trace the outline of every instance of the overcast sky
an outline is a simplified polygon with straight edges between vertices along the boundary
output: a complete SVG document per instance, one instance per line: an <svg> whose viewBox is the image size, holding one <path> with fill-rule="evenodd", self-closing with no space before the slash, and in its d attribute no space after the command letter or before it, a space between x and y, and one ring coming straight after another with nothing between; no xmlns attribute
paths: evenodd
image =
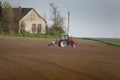
<svg viewBox="0 0 120 80"><path fill-rule="evenodd" d="M22 7L31 7L35 9L41 16L44 16L45 13L47 17L47 22L50 23L50 19L49 18L51 13L50 12L50 8L49 3L53 1L58 8L58 9L61 13L61 15L65 17L65 26L67 26L67 12L70 11L70 36L81 37L97 37L114 38L120 38L120 0L5 0L10 2L12 6L17 7L20 5Z"/></svg>

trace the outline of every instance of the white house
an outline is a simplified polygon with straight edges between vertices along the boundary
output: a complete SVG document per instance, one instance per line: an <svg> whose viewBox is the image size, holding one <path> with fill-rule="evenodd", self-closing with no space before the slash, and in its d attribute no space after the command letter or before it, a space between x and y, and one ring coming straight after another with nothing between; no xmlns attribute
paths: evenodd
<svg viewBox="0 0 120 80"><path fill-rule="evenodd" d="M21 32L21 31L23 28L24 26L24 30L28 33L35 34L45 34L46 30L47 21L46 23L45 19L42 18L35 10L36 9L30 8L21 8L20 6L19 11L21 13L19 13L21 17L20 18L18 21L19 26L18 29L19 35Z"/></svg>

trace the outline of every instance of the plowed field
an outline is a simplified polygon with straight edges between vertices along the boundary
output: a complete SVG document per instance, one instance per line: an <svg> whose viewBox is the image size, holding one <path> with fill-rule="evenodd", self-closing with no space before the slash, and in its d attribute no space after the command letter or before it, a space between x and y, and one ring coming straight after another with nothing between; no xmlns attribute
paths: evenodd
<svg viewBox="0 0 120 80"><path fill-rule="evenodd" d="M95 41L85 40L78 40L79 45L77 47L73 48L70 46L63 48L56 46L48 46L49 42L50 44L51 39L24 38L10 37L6 37L0 36L0 80L120 80L120 47L113 46L101 43Z"/></svg>

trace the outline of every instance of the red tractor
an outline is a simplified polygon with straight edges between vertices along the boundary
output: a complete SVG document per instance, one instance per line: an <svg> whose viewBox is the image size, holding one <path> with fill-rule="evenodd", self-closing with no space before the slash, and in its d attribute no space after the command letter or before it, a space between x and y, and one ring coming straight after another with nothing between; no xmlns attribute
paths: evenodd
<svg viewBox="0 0 120 80"><path fill-rule="evenodd" d="M70 39L68 35L66 34L61 34L60 37L60 39L55 41L52 41L50 45L49 43L49 46L53 45L57 45L61 47L66 47L67 45L71 45L71 47L76 47L77 43L76 40Z"/></svg>

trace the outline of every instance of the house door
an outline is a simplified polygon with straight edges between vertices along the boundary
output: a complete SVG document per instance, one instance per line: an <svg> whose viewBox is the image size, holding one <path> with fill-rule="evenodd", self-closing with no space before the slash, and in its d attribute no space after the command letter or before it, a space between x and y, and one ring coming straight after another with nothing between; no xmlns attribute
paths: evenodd
<svg viewBox="0 0 120 80"><path fill-rule="evenodd" d="M38 24L37 29L37 34L40 34L42 29L41 28L41 24Z"/></svg>

